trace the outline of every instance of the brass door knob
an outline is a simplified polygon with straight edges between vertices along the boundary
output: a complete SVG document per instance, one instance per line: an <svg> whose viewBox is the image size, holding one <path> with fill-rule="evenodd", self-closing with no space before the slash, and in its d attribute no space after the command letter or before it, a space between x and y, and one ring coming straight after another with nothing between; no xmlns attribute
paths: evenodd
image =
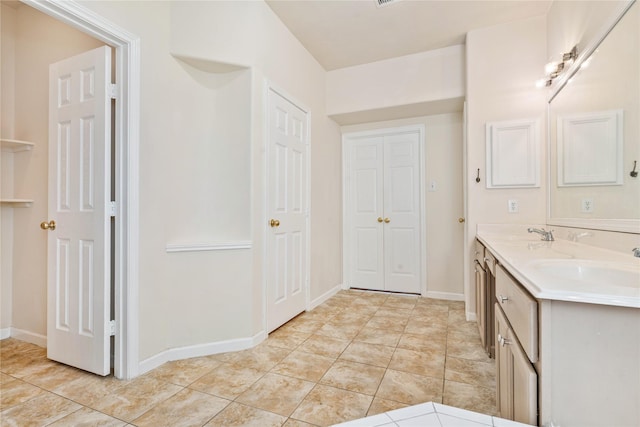
<svg viewBox="0 0 640 427"><path fill-rule="evenodd" d="M459 223L463 223L465 222L465 218L461 217L459 219L458 217L458 221Z"/></svg>
<svg viewBox="0 0 640 427"><path fill-rule="evenodd" d="M278 227L280 224L279 220L273 219L271 219L269 223L271 227Z"/></svg>
<svg viewBox="0 0 640 427"><path fill-rule="evenodd" d="M387 223L391 222L389 221L391 220L387 217L388 218L384 218L384 222Z"/></svg>
<svg viewBox="0 0 640 427"><path fill-rule="evenodd" d="M382 217L378 217L377 220L377 222L381 223L383 222L383 218Z"/></svg>
<svg viewBox="0 0 640 427"><path fill-rule="evenodd" d="M52 231L55 230L56 226L56 224L54 220L48 221L50 222L45 221L40 224L41 229L46 230Z"/></svg>

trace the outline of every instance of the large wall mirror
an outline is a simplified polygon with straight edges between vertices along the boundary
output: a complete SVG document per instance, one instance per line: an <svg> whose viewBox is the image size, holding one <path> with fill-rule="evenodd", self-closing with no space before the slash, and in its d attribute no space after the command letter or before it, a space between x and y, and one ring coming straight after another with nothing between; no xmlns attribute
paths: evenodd
<svg viewBox="0 0 640 427"><path fill-rule="evenodd" d="M640 172L634 177L633 169L640 171L640 6L637 2L631 5L608 33L603 29L601 42L593 42L589 49L594 51L578 59L562 83L561 89L554 94L549 104L548 122L549 130L549 224L627 232L640 232Z"/></svg>

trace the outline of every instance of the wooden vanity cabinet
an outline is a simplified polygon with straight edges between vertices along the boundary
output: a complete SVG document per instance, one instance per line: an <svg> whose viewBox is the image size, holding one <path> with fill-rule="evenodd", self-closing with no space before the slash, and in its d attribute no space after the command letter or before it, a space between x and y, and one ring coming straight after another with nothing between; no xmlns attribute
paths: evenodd
<svg viewBox="0 0 640 427"><path fill-rule="evenodd" d="M496 270L495 336L496 378L497 397L496 404L500 417L524 423L538 425L538 376L533 364L537 359L538 341L537 303L500 265Z"/></svg>

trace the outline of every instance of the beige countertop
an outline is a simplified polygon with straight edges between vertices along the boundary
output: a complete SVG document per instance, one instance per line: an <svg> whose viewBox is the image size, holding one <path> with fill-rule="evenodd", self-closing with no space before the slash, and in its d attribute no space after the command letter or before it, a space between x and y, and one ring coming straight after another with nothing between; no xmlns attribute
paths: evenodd
<svg viewBox="0 0 640 427"><path fill-rule="evenodd" d="M527 232L528 227L541 228L545 226L533 225L478 225L476 236L494 255L501 265L537 299L556 300L640 308L640 258L614 251L558 238L551 242L541 241L541 235Z"/></svg>

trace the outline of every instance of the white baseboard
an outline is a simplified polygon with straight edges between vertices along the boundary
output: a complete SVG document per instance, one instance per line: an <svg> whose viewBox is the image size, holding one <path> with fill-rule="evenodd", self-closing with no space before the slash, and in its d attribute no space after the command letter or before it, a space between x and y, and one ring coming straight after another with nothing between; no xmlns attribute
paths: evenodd
<svg viewBox="0 0 640 427"><path fill-rule="evenodd" d="M5 329L0 329L0 340L8 338L11 336L11 328L3 328Z"/></svg>
<svg viewBox="0 0 640 427"><path fill-rule="evenodd" d="M451 293L445 292L431 291L427 291L425 297L430 298L447 300L458 301L464 301L464 294Z"/></svg>
<svg viewBox="0 0 640 427"><path fill-rule="evenodd" d="M176 348L166 350L140 362L138 375L141 375L169 361L179 360L228 352L244 350L255 346L263 341L267 338L267 334L263 330L252 337L229 340Z"/></svg>
<svg viewBox="0 0 640 427"><path fill-rule="evenodd" d="M334 287L320 296L311 301L308 310L313 310L313 309L329 299L341 290L344 289L342 284L339 284Z"/></svg>
<svg viewBox="0 0 640 427"><path fill-rule="evenodd" d="M475 321L477 320L477 316L476 313L466 311L465 313L467 322L468 321Z"/></svg>
<svg viewBox="0 0 640 427"><path fill-rule="evenodd" d="M34 344L44 348L48 347L47 346L47 336L39 334L28 331L15 328L11 327L10 330L10 336L16 339Z"/></svg>

